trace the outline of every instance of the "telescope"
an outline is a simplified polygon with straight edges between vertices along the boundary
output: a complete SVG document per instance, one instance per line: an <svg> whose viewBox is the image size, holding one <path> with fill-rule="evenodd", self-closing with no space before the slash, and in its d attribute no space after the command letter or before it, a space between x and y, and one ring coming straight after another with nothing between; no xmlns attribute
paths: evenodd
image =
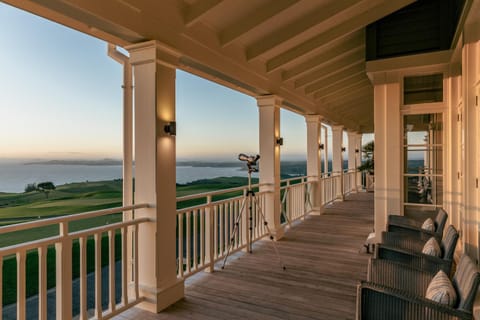
<svg viewBox="0 0 480 320"><path fill-rule="evenodd" d="M257 154L256 156L248 156L242 153L240 155L239 153L238 159L241 161L246 161L248 165L256 165L256 162L260 159L260 155Z"/></svg>

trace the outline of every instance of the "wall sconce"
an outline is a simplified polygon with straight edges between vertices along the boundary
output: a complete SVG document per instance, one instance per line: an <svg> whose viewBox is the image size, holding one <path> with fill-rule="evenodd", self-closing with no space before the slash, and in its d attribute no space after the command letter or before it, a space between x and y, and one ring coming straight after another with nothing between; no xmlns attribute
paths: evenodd
<svg viewBox="0 0 480 320"><path fill-rule="evenodd" d="M341 150L341 152L345 152L346 151L346 147L342 147Z"/></svg>
<svg viewBox="0 0 480 320"><path fill-rule="evenodd" d="M355 149L355 153L359 153L359 149Z"/></svg>
<svg viewBox="0 0 480 320"><path fill-rule="evenodd" d="M276 139L276 144L280 146L282 146L284 142L283 138L281 137L280 137Z"/></svg>
<svg viewBox="0 0 480 320"><path fill-rule="evenodd" d="M170 134L168 135L175 136L176 134L176 122L174 121L170 121L172 122L168 122L164 127L164 129L165 133Z"/></svg>
<svg viewBox="0 0 480 320"><path fill-rule="evenodd" d="M320 150L324 150L324 145L322 142L320 145L319 143L319 148Z"/></svg>

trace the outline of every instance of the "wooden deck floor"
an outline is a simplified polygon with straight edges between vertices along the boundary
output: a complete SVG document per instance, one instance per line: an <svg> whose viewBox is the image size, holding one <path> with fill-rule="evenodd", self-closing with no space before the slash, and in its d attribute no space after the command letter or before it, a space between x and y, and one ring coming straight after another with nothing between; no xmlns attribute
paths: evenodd
<svg viewBox="0 0 480 320"><path fill-rule="evenodd" d="M252 254L240 253L230 257L224 270L217 264L215 273L210 274L202 272L186 281L185 298L159 314L153 314L134 308L116 317L115 320L134 319L193 319L197 320L210 319L296 319L354 319L355 313L356 283L366 277L366 268L369 255L362 250L363 243L373 228L373 193L359 193L348 196L346 201L332 204L322 216L311 216L286 232L285 237L276 243L287 270L282 270L279 264L270 240L260 241L254 246Z"/></svg>

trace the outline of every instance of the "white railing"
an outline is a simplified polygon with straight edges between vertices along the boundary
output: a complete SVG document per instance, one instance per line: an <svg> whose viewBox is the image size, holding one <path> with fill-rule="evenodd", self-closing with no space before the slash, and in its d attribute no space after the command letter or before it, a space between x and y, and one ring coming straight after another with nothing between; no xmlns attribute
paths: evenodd
<svg viewBox="0 0 480 320"><path fill-rule="evenodd" d="M4 260L15 255L17 262L17 319L26 319L26 260L31 251L36 251L38 256L38 309L39 319L47 319L47 250L55 250L56 304L57 318L70 318L72 310L72 250L75 245L79 248L79 265L80 319L86 319L93 314L88 314L87 295L87 243L93 244L94 252L94 307L93 316L98 319L108 319L142 301L139 295L138 272L138 225L150 221L146 218L128 220L73 232L69 231L69 223L147 208L147 203L130 206L89 212L0 227L0 235L18 231L58 225L58 235L49 236L33 241L0 248L0 320L3 312L2 279ZM250 199L247 186L177 198L177 207L188 206L177 210L177 277L186 278L203 269L213 270L215 263L225 257L228 252L232 253L245 248L268 234L262 216L268 192L258 190L260 185L253 185L254 197ZM316 181L307 177L299 177L281 181L280 193L281 197L281 213L285 224L305 217L313 207L310 197L311 189ZM319 181L322 194L322 206L336 200L340 189L347 193L355 188L355 174L353 170L343 175L324 175ZM108 307L104 311L102 307L102 238L108 240L108 262ZM115 236L121 237L121 297L116 297L115 264Z"/></svg>
<svg viewBox="0 0 480 320"><path fill-rule="evenodd" d="M177 210L177 276L186 278L204 269L212 271L216 262L224 258L228 250L232 253L247 247L251 241L253 242L265 236L267 231L259 210L265 207L265 192L256 192L251 207L252 218L251 223L251 237L250 233L250 212L247 195L248 187L235 188L177 198L177 205L189 201L201 201L203 204L191 206L187 208ZM253 185L254 191L259 185ZM213 200L215 198L220 200Z"/></svg>
<svg viewBox="0 0 480 320"><path fill-rule="evenodd" d="M308 181L309 177L303 176L294 178L282 180L281 183L281 211L283 222L289 224L294 221L303 218L312 210L313 206L310 196L310 189L314 181Z"/></svg>
<svg viewBox="0 0 480 320"><path fill-rule="evenodd" d="M338 195L338 191L341 185L341 175L337 174L339 175L329 174L331 175L324 175L320 182L321 186L322 194L322 206L326 205L332 202L336 199Z"/></svg>
<svg viewBox="0 0 480 320"><path fill-rule="evenodd" d="M357 186L356 187L357 181L356 183L357 175L357 170L353 169L350 169L343 174L344 183L343 184L343 194L347 194L355 190L356 190Z"/></svg>
<svg viewBox="0 0 480 320"><path fill-rule="evenodd" d="M58 225L58 235L0 248L0 320L3 313L2 307L3 303L2 289L3 260L13 255L16 256L17 266L17 297L16 301L17 313L17 319L22 320L26 318L26 265L27 255L34 250L38 252L38 319L47 319L47 251L53 247L55 251L56 297L56 307L57 319L71 318L72 308L72 246L78 242L79 248L79 265L80 315L80 319L87 319L87 244L93 236L94 248L95 297L94 316L98 319L102 318L108 319L140 302L137 278L138 273L137 244L137 230L139 224L150 220L145 218L109 224L74 232L69 232L69 222L85 220L148 207L145 203L131 206L96 211L52 218L1 227L0 235L23 230L30 230L34 231L38 228ZM109 301L107 310L102 310L102 267L101 263L102 249L102 238L105 234L108 238L108 283ZM121 302L117 305L115 274L115 237L118 232L121 237ZM134 256L132 261L127 260L127 235L130 231L132 235ZM131 270L134 276L129 275L127 270ZM131 268L127 265L132 262ZM133 287L133 292L128 290Z"/></svg>

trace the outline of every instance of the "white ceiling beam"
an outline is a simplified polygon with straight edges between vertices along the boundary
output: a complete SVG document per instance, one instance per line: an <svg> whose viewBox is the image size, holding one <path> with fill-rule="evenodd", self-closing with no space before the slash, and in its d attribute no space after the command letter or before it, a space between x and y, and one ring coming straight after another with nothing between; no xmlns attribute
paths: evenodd
<svg viewBox="0 0 480 320"><path fill-rule="evenodd" d="M314 98L317 97L317 100L325 95L330 92L338 91L344 88L350 87L354 85L368 81L368 79L364 73L365 72L361 72L351 76L331 84L332 85L327 85L323 88L315 92Z"/></svg>
<svg viewBox="0 0 480 320"><path fill-rule="evenodd" d="M303 75L308 72L341 58L345 55L358 50L365 51L364 36L360 37L353 37L350 41L340 42L336 44L336 45L313 57L304 62L297 65L287 70L282 72L282 80L284 81L293 80Z"/></svg>
<svg viewBox="0 0 480 320"><path fill-rule="evenodd" d="M373 99L369 100L355 101L348 103L350 104L345 104L340 107L335 105L326 106L326 108L329 112L340 115L342 117L349 118L353 118L357 121L366 124L368 123L370 118L373 111Z"/></svg>
<svg viewBox="0 0 480 320"><path fill-rule="evenodd" d="M330 99L324 99L320 100L320 103L330 105L328 104L333 104L333 105L342 103L347 102L353 99L358 99L364 97L368 97L373 98L373 90L367 89L369 88L362 88L354 90L353 90L347 94L343 95L339 95L330 97Z"/></svg>
<svg viewBox="0 0 480 320"><path fill-rule="evenodd" d="M327 64L326 66L319 69L313 71L298 79L294 83L294 87L298 88L302 87L319 80L323 79L350 67L354 66L360 63L364 64L365 58L365 54L363 50L358 50L346 55L340 59Z"/></svg>
<svg viewBox="0 0 480 320"><path fill-rule="evenodd" d="M305 93L310 94L322 89L322 88L326 88L331 86L338 82L345 80L343 79L348 79L354 76L361 75L361 74L365 75L365 67L363 61L362 63L358 63L337 73L335 73L321 80L315 82L305 87Z"/></svg>
<svg viewBox="0 0 480 320"><path fill-rule="evenodd" d="M360 29L373 22L415 1L416 0L399 0L395 1L386 1L379 5L356 16L351 19L332 28L272 58L267 61L267 70L270 72L276 70L285 65L323 46L336 39L341 38L355 31Z"/></svg>
<svg viewBox="0 0 480 320"><path fill-rule="evenodd" d="M260 7L255 9L255 12L250 12L249 14L234 22L219 33L219 40L222 46L226 46L255 29L257 27L265 23L273 17L297 3L300 1L298 0L287 0L283 1L273 0Z"/></svg>
<svg viewBox="0 0 480 320"><path fill-rule="evenodd" d="M323 117L322 121L327 123L331 125L341 125L345 127L347 129L349 129L353 131L359 131L361 126L358 122L348 118L349 117L344 117L334 112L323 106L319 106L315 114L319 114Z"/></svg>
<svg viewBox="0 0 480 320"><path fill-rule="evenodd" d="M342 106L350 105L352 102L361 103L367 101L373 101L373 92L364 91L356 94L351 94L346 96L338 97L338 99L334 99L332 100L323 102L325 105L330 106L336 106L340 108L339 110L341 110Z"/></svg>
<svg viewBox="0 0 480 320"><path fill-rule="evenodd" d="M338 87L340 88L328 90L328 92L323 95L318 94L321 92L317 92L314 96L314 99L317 100L323 101L323 99L326 99L332 96L339 95L347 94L351 91L362 90L373 90L373 88L371 84L371 83L366 79L357 83L353 83L349 85Z"/></svg>
<svg viewBox="0 0 480 320"><path fill-rule="evenodd" d="M218 5L223 1L221 0L203 0L201 1L197 1L196 3L185 8L184 13L184 21L186 26L189 27L197 22L212 9Z"/></svg>
<svg viewBox="0 0 480 320"><path fill-rule="evenodd" d="M334 1L311 12L304 15L292 23L282 27L278 28L273 32L251 44L246 50L246 55L248 61L261 57L285 42L299 36L306 31L317 26L330 19L333 21L338 14L356 4L360 0L345 0L341 1Z"/></svg>

